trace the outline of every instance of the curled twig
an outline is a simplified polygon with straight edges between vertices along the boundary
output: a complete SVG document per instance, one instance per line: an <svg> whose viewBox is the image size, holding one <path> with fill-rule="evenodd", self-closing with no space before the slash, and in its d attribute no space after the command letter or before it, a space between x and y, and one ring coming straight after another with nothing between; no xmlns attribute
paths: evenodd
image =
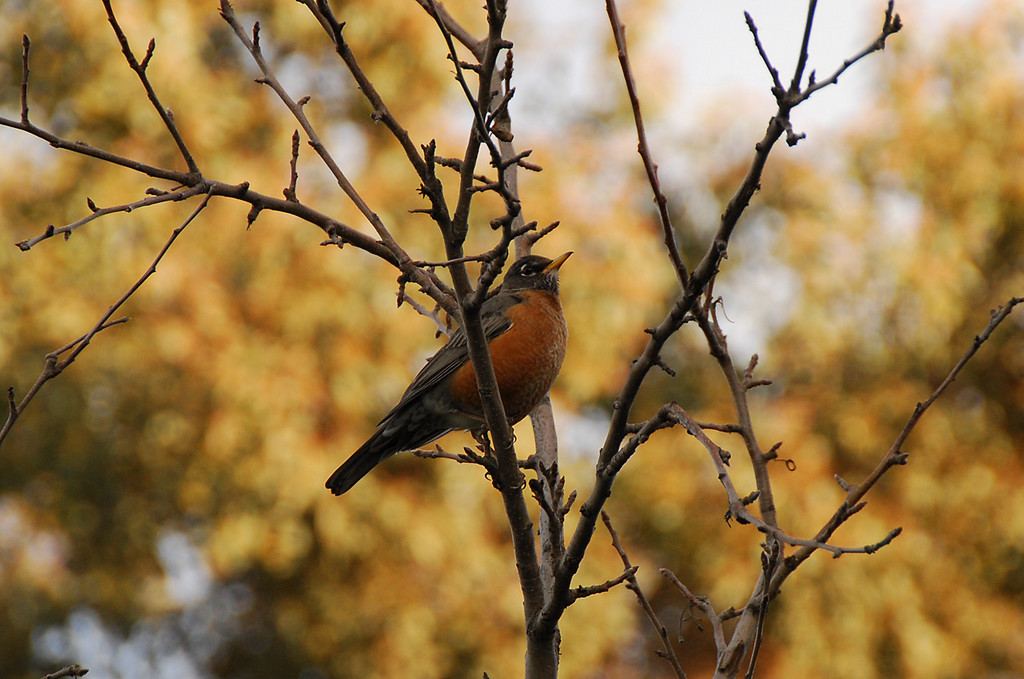
<svg viewBox="0 0 1024 679"><path fill-rule="evenodd" d="M723 617L716 614L712 605L707 597L695 595L685 586L671 570L663 568L658 571L664 577L684 595L690 603L705 615L711 624L716 647L721 652L726 646L722 623Z"/></svg>

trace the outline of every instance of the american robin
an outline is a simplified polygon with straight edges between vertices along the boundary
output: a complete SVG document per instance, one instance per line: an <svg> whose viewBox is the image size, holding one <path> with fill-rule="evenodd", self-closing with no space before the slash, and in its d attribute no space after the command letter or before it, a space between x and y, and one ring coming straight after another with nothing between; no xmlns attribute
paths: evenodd
<svg viewBox="0 0 1024 679"><path fill-rule="evenodd" d="M484 303L481 309L481 319L506 416L512 425L526 417L548 392L560 369L566 351L567 329L558 294L558 270L572 252L553 260L533 255L519 259L510 267L498 292ZM454 430L480 431L486 428L474 369L470 361L465 333L459 328L442 348L432 356L407 389L396 406L384 417L369 440L332 474L325 486L337 495L344 493L383 460L399 452L420 447Z"/></svg>

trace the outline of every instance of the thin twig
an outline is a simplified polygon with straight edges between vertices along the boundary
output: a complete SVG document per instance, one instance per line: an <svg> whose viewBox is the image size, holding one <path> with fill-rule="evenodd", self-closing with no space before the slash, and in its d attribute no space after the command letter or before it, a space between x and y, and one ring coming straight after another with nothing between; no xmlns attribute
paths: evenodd
<svg viewBox="0 0 1024 679"><path fill-rule="evenodd" d="M251 39L241 24L229 0L220 0L221 15L250 54L263 74L259 82L270 86L303 129L311 146L331 172L340 188L370 224L392 256L388 259L392 259L404 273L414 280L437 302L453 315L458 314L455 298L451 289L435 276L410 264L411 258L395 239L376 212L372 210L336 162L303 110L304 100L296 102L279 81L264 57L259 42L259 23L254 24ZM323 11L329 11L329 6L318 6L310 0L307 4L331 28L338 50L351 55L341 37L341 27L331 15L324 16ZM421 178L428 174L422 157L413 150L410 159ZM447 214L442 201L438 203L435 192L429 192L436 209L432 214ZM398 128L404 136L395 132L404 146L411 143L404 129ZM377 101L382 111L386 109L381 101ZM360 81L364 94L369 95Z"/></svg>
<svg viewBox="0 0 1024 679"><path fill-rule="evenodd" d="M635 571L637 567L632 564L621 543L618 535L611 522L610 515L603 509L601 515L602 520L611 537L613 546L619 555L627 571L632 569L634 574L629 577L627 588L632 591L658 634L663 650L661 654L670 664L679 679L686 679L686 675L673 649L667 629L658 617L635 577Z"/></svg>
<svg viewBox="0 0 1024 679"><path fill-rule="evenodd" d="M870 554L887 545L901 533L901 528L893 529L881 540L873 544L855 547L848 547L829 544L822 539L806 539L794 537L782 531L779 527L760 518L748 510L745 498L741 498L732 482L722 449L705 434L697 423L678 404L672 403L662 408L658 413L665 413L665 417L683 426L689 434L698 440L710 454L717 471L719 480L726 492L729 506L728 515L742 523L754 526L758 531L776 539L784 544L828 551L835 557L856 553Z"/></svg>
<svg viewBox="0 0 1024 679"><path fill-rule="evenodd" d="M14 386L9 387L7 392L9 409L8 416L0 432L0 445L1 445L16 421L44 384L62 371L63 367L58 370L58 364L57 357L84 341L87 335L82 336L58 349L48 353L44 358L44 366L43 370L21 400L20 403L16 402ZM95 331L92 336L109 328L129 321L129 317L123 317L112 321L106 322Z"/></svg>
<svg viewBox="0 0 1024 679"><path fill-rule="evenodd" d="M298 130L294 130L292 138L289 185L283 192L286 199L294 202L298 202L296 192L298 177L297 166L301 139Z"/></svg>
<svg viewBox="0 0 1024 679"><path fill-rule="evenodd" d="M148 278L154 274L159 263L181 233L206 207L214 193L208 192L203 200L183 223L174 230L149 267L142 275L100 318L90 331L78 339L57 350L47 354L43 371L17 407L11 407L6 423L0 433L0 446L2 444L17 419L45 383L62 373L66 368L72 364L97 334L104 330L128 320L124 318L110 323L111 316L145 283ZM13 406L13 390L9 390L9 401ZM67 350L71 353L65 358L59 359Z"/></svg>
<svg viewBox="0 0 1024 679"><path fill-rule="evenodd" d="M422 180L426 181L429 173L426 164L406 130L399 122L387 106L372 82L363 70L343 37L343 23L339 22L334 15L329 3L323 0L299 0L319 22L334 44L337 53L341 58L355 80L361 92L373 109L371 116L375 122L383 123L392 133L405 152L408 159ZM432 200L443 201L443 195L435 195L435 189L440 191L440 186L427 185Z"/></svg>
<svg viewBox="0 0 1024 679"><path fill-rule="evenodd" d="M458 264L462 264L470 262L485 262L491 259L488 253L473 255L468 255L452 259L440 261L434 261L416 260L411 263L416 266L431 268L446 268Z"/></svg>
<svg viewBox="0 0 1024 679"><path fill-rule="evenodd" d="M28 90L29 77L30 73L29 62L29 55L31 43L27 34L23 34L22 39L22 78L20 92L21 122L26 125L29 123Z"/></svg>
<svg viewBox="0 0 1024 679"><path fill-rule="evenodd" d="M442 23L445 29L449 32L465 47L474 55L478 62L483 60L485 48L485 42L476 38L456 20L452 16L447 10L442 3L429 0L417 0L415 1L437 20Z"/></svg>
<svg viewBox="0 0 1024 679"><path fill-rule="evenodd" d="M715 644L720 654L726 646L722 624L722 616L716 614L712 605L707 597L695 595L685 586L671 570L663 568L658 571L672 584L697 608L707 617L712 627Z"/></svg>
<svg viewBox="0 0 1024 679"><path fill-rule="evenodd" d="M544 228L528 234L524 234L523 238L528 242L531 247L539 240L552 232L560 225L560 221L555 221Z"/></svg>
<svg viewBox="0 0 1024 679"><path fill-rule="evenodd" d="M845 500L813 538L813 544L804 546L788 557L772 583L773 591L777 590L788 576L793 571L817 549L816 545L825 541L854 513L863 505L863 498L891 468L908 463L909 455L901 449L923 415L954 381L967 364L998 327L1013 311L1016 307L1024 302L1024 297L1013 297L992 312L990 321L981 333L974 337L972 343L942 381L925 401L917 404L912 413L887 452L876 466L860 484L854 485L844 481L840 484L848 491ZM865 553L872 553L867 549L877 547L873 545L865 548Z"/></svg>
<svg viewBox="0 0 1024 679"><path fill-rule="evenodd" d="M758 617L755 635L745 679L753 679L756 666L764 638L764 629L771 598L768 591L770 581L779 564L782 553L782 545L776 540L769 540L767 544L763 545L762 557L762 576L760 580L763 584L761 588L761 593L758 604Z"/></svg>
<svg viewBox="0 0 1024 679"><path fill-rule="evenodd" d="M91 331L85 335L81 341L77 343L70 356L58 365L59 370L62 370L72 363L77 357L88 345L92 338L107 322L114 313L156 272L157 266L182 232L207 206L214 193L208 192L203 200L186 219L183 223L174 229L168 239L146 271L140 277L103 315Z"/></svg>
<svg viewBox="0 0 1024 679"><path fill-rule="evenodd" d="M25 132L45 141L55 148L76 153L135 171L155 179L167 180L178 186L187 186L196 190L196 194L210 192L219 196L226 196L247 202L259 210L266 209L291 214L319 227L330 236L342 240L396 265L398 261L394 254L381 243L358 230L332 217L301 203L280 199L250 190L248 183L233 184L205 178L200 175L154 166L95 147L85 142L68 140L35 125L28 120L27 102L19 120L0 117L0 125ZM435 299L449 294L439 281L431 281L427 275L416 281ZM27 94L28 82L28 70L23 68L23 88ZM23 63L27 64L28 38L24 42ZM27 242L34 244L37 240Z"/></svg>
<svg viewBox="0 0 1024 679"><path fill-rule="evenodd" d="M809 45L817 3L817 0L809 0L806 20L798 60L790 86L790 92L798 92L801 86L802 78L809 56Z"/></svg>
<svg viewBox="0 0 1024 679"><path fill-rule="evenodd" d="M154 166L103 150L81 141L70 141L41 128L26 120L17 120L0 117L0 125L25 132L44 140L57 149L68 150L142 173L150 177L167 180L179 185L194 185L197 181L187 173ZM23 111L23 118L27 116L27 111Z"/></svg>
<svg viewBox="0 0 1024 679"><path fill-rule="evenodd" d="M770 476L768 472L766 459L755 434L747 394L757 362L756 355L752 358L741 380L727 346L726 338L720 327L715 310L717 306L712 303L693 312L712 355L715 359L730 389L740 434L749 456L754 474L756 486L760 494L758 499L761 516L765 523L777 528L778 524Z"/></svg>
<svg viewBox="0 0 1024 679"><path fill-rule="evenodd" d="M441 321L438 314L441 307L436 307L433 311L429 310L415 299L407 294L403 289L397 293L398 301L398 305L407 304L419 314L433 321L439 334L445 335L446 337L451 336L452 331L450 327Z"/></svg>
<svg viewBox="0 0 1024 679"><path fill-rule="evenodd" d="M90 202L91 214L65 226L57 227L50 226L41 234L32 238L17 242L16 246L23 251L27 251L40 242L58 235L63 235L65 240L69 238L72 232L90 222L106 215L121 212L127 213L137 209L167 202L181 201L207 192L209 188L201 185L184 188L176 191L156 192L146 198L130 203L100 208Z"/></svg>
<svg viewBox="0 0 1024 679"><path fill-rule="evenodd" d="M422 459L445 459L454 461L463 464L483 464L479 455L459 454L451 453L446 451L438 445L433 449L416 449L409 451L413 455Z"/></svg>
<svg viewBox="0 0 1024 679"><path fill-rule="evenodd" d="M758 30L750 13L745 11L744 15L747 26L753 37L755 46L773 81L773 87L772 91L777 99L782 96L784 90L779 77L779 71L772 64L764 48L759 36Z"/></svg>
<svg viewBox="0 0 1024 679"><path fill-rule="evenodd" d="M339 186L373 228L381 239L395 254L401 260L408 261L408 256L395 240L377 214L372 210L352 184L328 150L314 127L306 115L302 106L294 100L277 78L264 57L259 41L260 26L258 22L253 26L251 38L239 21L230 2L226 0L221 0L221 15L253 58L263 75L258 81L270 87L299 123L306 135L311 146L331 172Z"/></svg>
<svg viewBox="0 0 1024 679"><path fill-rule="evenodd" d="M574 601L597 594L606 593L616 586L625 582L635 580L635 573L639 567L634 565L629 567L622 573L614 578L597 585L577 587L571 591L571 597Z"/></svg>
<svg viewBox="0 0 1024 679"><path fill-rule="evenodd" d="M877 51L884 50L886 41L888 37L902 30L902 21L899 15L894 12L894 0L889 0L884 17L882 30L876 40L852 57L846 60L829 76L823 80L818 82L811 81L799 97L801 101L806 99L819 90L831 85L837 84L840 76L850 67L865 57Z"/></svg>
<svg viewBox="0 0 1024 679"><path fill-rule="evenodd" d="M234 184L146 164L93 146L85 142L68 140L31 123L0 117L0 126L17 129L48 142L52 147L94 158L118 166L130 169L153 178L167 180L179 186L186 186L196 189L196 194L210 192L217 196L224 196L246 202L261 210L269 210L293 215L322 229L327 235L354 246L397 266L398 261L394 254L380 242L359 230L305 204L263 194L252 190L247 182ZM424 276L416 281L431 295L446 296L446 285L433 292L431 288L441 283Z"/></svg>
<svg viewBox="0 0 1024 679"><path fill-rule="evenodd" d="M505 111L507 116L507 103L514 93L514 89L508 89L502 99L494 103L491 83L494 79L498 51L511 46L494 33L494 24L480 63L478 94L473 94L458 56L452 33L438 11L434 0L427 0L429 12L434 19L449 50L449 58L455 66L455 76L473 113L476 133L471 133L466 158L462 163L460 197L453 219L451 237L457 242L464 240L470 204L474 191L493 190L501 196L506 206L507 228L503 230L503 241L498 248L507 247L513 239L509 234L517 217L522 220L514 175L518 159L509 163L500 145L501 141L510 143L511 139L497 141L492 121ZM481 186L473 185L475 161L481 142L486 146L491 156L491 164L498 170L498 182ZM490 281L482 279L470 300L470 304L481 304Z"/></svg>
<svg viewBox="0 0 1024 679"><path fill-rule="evenodd" d="M155 49L155 41L151 40L148 47L146 56L141 64L137 60L131 48L127 38L120 26L113 11L109 0L102 0L108 20L114 31L128 64L137 75L145 89L148 97L174 141L191 174L199 176L201 172L194 158L183 139L174 120L172 113L162 105L146 73L146 69Z"/></svg>
<svg viewBox="0 0 1024 679"><path fill-rule="evenodd" d="M620 19L615 0L606 0L606 8L618 52L618 58L632 109L638 140L638 148L658 209L665 245L680 285L680 289L685 289L688 276L688 271L682 259L676 240L668 208L667 198L661 189L657 166L654 162L648 142L642 115L640 101L628 54L625 35L625 28Z"/></svg>

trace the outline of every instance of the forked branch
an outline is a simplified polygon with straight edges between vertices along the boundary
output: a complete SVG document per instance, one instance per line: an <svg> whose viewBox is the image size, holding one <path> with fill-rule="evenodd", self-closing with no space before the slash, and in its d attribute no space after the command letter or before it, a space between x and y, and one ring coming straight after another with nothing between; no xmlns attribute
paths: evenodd
<svg viewBox="0 0 1024 679"><path fill-rule="evenodd" d="M130 67L138 76L147 94L149 100L160 117L177 147L188 168L189 173L196 176L201 174L198 166L192 154L188 148L178 128L171 111L162 105L146 73L147 66L152 58L155 50L155 40L151 40L148 46L146 55L141 63L136 58L128 40L119 23L113 11L109 0L102 0L107 16L108 21L113 29L125 57Z"/></svg>
<svg viewBox="0 0 1024 679"><path fill-rule="evenodd" d="M876 466L860 484L853 485L837 478L840 485L847 493L845 500L813 538L812 543L826 542L846 520L864 506L863 498L892 467L905 465L909 460L909 455L902 450L906 441L924 414L946 390L997 328L1006 320L1016 307L1024 302L1024 297L1013 297L992 312L989 323L972 341L970 345L958 361L926 400L916 405L912 413L886 453ZM803 546L786 559L772 580L772 590L777 591L791 572L810 556L818 547L814 544Z"/></svg>

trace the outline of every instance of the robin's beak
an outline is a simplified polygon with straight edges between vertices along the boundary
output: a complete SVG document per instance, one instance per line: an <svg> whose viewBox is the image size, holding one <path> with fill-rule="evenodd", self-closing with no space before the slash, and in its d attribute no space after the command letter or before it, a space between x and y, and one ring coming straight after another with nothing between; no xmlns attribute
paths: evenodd
<svg viewBox="0 0 1024 679"><path fill-rule="evenodd" d="M573 253L571 251L563 254L554 260L548 265L547 265L543 271L545 274L553 272L557 272L562 265Z"/></svg>

